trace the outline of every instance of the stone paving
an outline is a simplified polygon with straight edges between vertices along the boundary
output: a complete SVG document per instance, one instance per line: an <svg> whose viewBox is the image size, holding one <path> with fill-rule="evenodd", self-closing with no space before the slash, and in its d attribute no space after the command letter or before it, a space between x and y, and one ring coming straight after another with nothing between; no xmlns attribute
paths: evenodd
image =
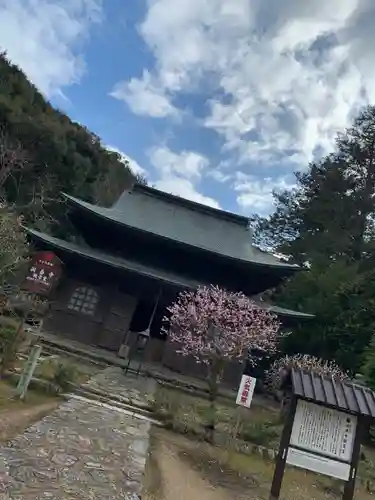
<svg viewBox="0 0 375 500"><path fill-rule="evenodd" d="M156 387L156 381L153 379L144 377L141 373L138 377L129 373L125 375L120 367L108 367L90 380L85 384L82 387L89 389L98 390L109 395L113 394L131 404L138 406L148 406L154 398L154 395Z"/></svg>
<svg viewBox="0 0 375 500"><path fill-rule="evenodd" d="M145 419L138 419L122 411L99 403L72 399L62 405L54 412L0 448L0 500L40 500L44 499L63 500L73 499L88 500L140 500L145 463L148 451L150 422ZM123 376L118 382L118 392L126 393L126 386L133 382L132 390L138 387L140 399L142 393L149 393L152 384L141 378L135 382ZM105 370L99 376L101 387L105 387L106 376L113 382L113 372ZM117 388L112 386L111 392Z"/></svg>

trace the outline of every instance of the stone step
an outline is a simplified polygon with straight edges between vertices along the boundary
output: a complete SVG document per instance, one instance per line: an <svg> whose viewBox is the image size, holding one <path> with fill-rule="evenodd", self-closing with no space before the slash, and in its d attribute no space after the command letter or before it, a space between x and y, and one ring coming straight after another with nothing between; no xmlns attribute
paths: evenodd
<svg viewBox="0 0 375 500"><path fill-rule="evenodd" d="M100 386L96 384L95 379L94 379L84 384L74 386L78 389L84 390L98 396L103 397L108 397L121 403L126 405L133 406L137 407L145 411L153 411L153 407L151 401L147 402L138 399L125 396L112 391L113 392L104 391Z"/></svg>
<svg viewBox="0 0 375 500"><path fill-rule="evenodd" d="M43 352L47 353L61 355L59 356L69 355L69 357L74 357L83 360L89 361L94 364L100 367L105 367L110 365L109 360L100 359L96 357L82 351L77 352L73 349L69 349L64 346L58 346L43 339L42 338L41 343L43 348Z"/></svg>
<svg viewBox="0 0 375 500"><path fill-rule="evenodd" d="M124 368L127 364L126 360L114 356L108 357L99 353L88 350L81 349L74 346L71 347L65 344L58 345L46 338L42 337L41 341L44 351L53 354L57 354L61 356L68 356L92 363L102 367L113 366ZM142 366L141 373L156 379L158 383L169 388L181 390L182 392L194 394L205 399L209 398L209 393L208 389L202 381L195 380L191 378L184 380L179 380L178 375L163 373L160 371L149 370L146 366ZM230 401L235 404L236 391L220 388L218 398L219 400ZM130 375L137 373L137 369L129 367L128 371Z"/></svg>
<svg viewBox="0 0 375 500"><path fill-rule="evenodd" d="M85 351L82 349L78 349L75 347L70 347L66 345L58 345L52 342L48 341L48 339L41 338L41 343L43 347L43 351L52 354L57 354L61 356L66 355L77 358L81 360L85 360L102 367L113 366L117 366L123 368L127 365L127 361L121 358L102 356L100 354L93 352L89 350ZM137 373L137 369L130 367L127 370L130 374Z"/></svg>
<svg viewBox="0 0 375 500"><path fill-rule="evenodd" d="M74 392L72 393L65 393L63 397L69 400L76 399L97 405L98 406L103 406L107 408L111 408L140 419L146 420L155 425L160 427L164 426L163 422L157 420L153 414L149 412L148 413L140 411L137 407L124 407L124 405L112 400L104 398L94 398L89 394L79 394Z"/></svg>
<svg viewBox="0 0 375 500"><path fill-rule="evenodd" d="M80 395L87 398L96 400L104 402L121 408L128 411L133 412L135 411L149 418L155 418L154 413L151 408L145 405L136 404L132 404L128 401L121 397L113 394L106 394L103 392L98 390L94 390L89 387L81 386L72 386L73 394Z"/></svg>

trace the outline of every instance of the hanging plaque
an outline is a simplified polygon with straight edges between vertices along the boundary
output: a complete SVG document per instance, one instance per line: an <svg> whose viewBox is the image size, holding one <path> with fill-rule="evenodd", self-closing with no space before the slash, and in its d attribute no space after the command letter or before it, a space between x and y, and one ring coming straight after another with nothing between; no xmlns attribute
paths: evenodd
<svg viewBox="0 0 375 500"><path fill-rule="evenodd" d="M27 275L22 287L22 289L30 293L41 295L48 295L60 279L62 271L62 263L58 257L52 252L39 252L30 259L30 263Z"/></svg>

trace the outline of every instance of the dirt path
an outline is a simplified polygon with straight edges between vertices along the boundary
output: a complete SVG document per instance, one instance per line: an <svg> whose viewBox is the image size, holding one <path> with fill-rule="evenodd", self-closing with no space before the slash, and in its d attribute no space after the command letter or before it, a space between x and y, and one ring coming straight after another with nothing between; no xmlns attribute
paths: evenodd
<svg viewBox="0 0 375 500"><path fill-rule="evenodd" d="M178 457L175 448L162 444L157 452L156 457L162 478L162 496L160 500L219 500L232 500L232 497L223 489L214 487L207 481L202 478L200 474L189 467Z"/></svg>
<svg viewBox="0 0 375 500"><path fill-rule="evenodd" d="M54 401L44 403L39 405L21 408L4 409L0 411L0 442L3 442L14 437L20 432L30 425L39 420L57 408L60 402L57 400L52 400Z"/></svg>

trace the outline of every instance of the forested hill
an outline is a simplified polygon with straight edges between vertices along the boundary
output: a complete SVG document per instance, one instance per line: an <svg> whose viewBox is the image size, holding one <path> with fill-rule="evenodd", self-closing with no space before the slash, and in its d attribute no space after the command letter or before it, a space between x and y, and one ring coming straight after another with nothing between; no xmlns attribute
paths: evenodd
<svg viewBox="0 0 375 500"><path fill-rule="evenodd" d="M135 178L129 167L119 160L118 155L105 149L101 143L100 138L81 125L74 122L66 115L53 107L27 78L21 70L7 59L3 52L0 56L0 184L3 192L10 203L17 203L28 222L44 227L48 225L59 233L64 217L65 208L62 204L58 193L65 191L91 202L108 205L118 198L119 194L133 183Z"/></svg>

